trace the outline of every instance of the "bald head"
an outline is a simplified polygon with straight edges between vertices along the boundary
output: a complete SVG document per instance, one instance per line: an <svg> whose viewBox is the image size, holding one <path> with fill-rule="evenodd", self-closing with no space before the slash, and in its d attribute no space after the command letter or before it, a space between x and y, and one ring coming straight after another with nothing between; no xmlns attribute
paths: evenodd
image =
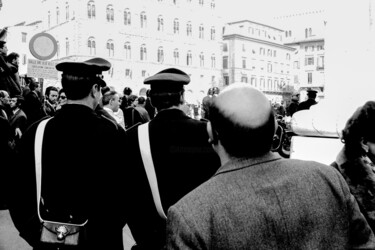
<svg viewBox="0 0 375 250"><path fill-rule="evenodd" d="M270 151L273 140L273 136L275 132L275 119L272 108L270 103L263 93L256 89L246 84L235 83L225 89L214 99L209 111L209 118L213 134L218 139L212 141L220 141L227 154L233 157L254 157L262 155Z"/></svg>
<svg viewBox="0 0 375 250"><path fill-rule="evenodd" d="M234 122L242 126L246 127L255 128L261 126L267 122L269 118L270 112L272 112L271 106L268 100L263 93L247 84L235 83L226 88L215 100L215 105L223 114L225 116Z"/></svg>

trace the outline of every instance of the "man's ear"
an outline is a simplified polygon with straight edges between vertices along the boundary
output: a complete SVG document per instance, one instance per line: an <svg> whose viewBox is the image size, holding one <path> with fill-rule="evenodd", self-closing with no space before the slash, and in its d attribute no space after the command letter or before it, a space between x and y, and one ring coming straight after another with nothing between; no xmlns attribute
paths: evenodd
<svg viewBox="0 0 375 250"><path fill-rule="evenodd" d="M214 144L214 145L218 144L218 141L216 131L215 132L212 128L212 126L211 122L207 122L207 130L209 138L208 141L210 144Z"/></svg>
<svg viewBox="0 0 375 250"><path fill-rule="evenodd" d="M95 98L95 96L99 91L100 93L100 88L98 84L94 84L91 89L90 94L91 96Z"/></svg>

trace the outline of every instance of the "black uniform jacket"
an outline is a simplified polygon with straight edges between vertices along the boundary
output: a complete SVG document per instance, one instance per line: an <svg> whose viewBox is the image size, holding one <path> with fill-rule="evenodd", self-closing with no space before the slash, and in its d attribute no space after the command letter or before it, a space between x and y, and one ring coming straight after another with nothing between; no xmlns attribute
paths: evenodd
<svg viewBox="0 0 375 250"><path fill-rule="evenodd" d="M220 161L208 141L208 136L206 128L206 122L195 120L187 116L179 109L161 110L149 124L149 131L151 152L154 164L163 209L166 215L168 208L189 192L208 179L213 176L216 171L220 166ZM165 243L165 222L159 216L153 201L151 190L148 181L140 154L138 139L138 127L133 127L127 131L127 159L126 163L127 167L126 182L128 194L128 199L127 212L128 216L127 221L139 249L160 249Z"/></svg>
<svg viewBox="0 0 375 250"><path fill-rule="evenodd" d="M45 129L42 152L42 196L44 203L41 213L42 218L47 220L77 223L81 223L88 219L87 228L87 245L84 249L123 249L122 236L122 229L125 223L122 218L124 197L121 178L123 178L122 170L124 166L120 160L120 145L126 133L121 134L115 125L107 119L99 116L91 109L83 105L67 104L48 122ZM34 236L39 232L38 219L36 215L36 189L34 151L34 141L37 126L40 122L36 122L27 130L22 139L19 160L12 177L14 182L10 213L16 228L20 231L20 235L26 239L28 243L35 247Z"/></svg>

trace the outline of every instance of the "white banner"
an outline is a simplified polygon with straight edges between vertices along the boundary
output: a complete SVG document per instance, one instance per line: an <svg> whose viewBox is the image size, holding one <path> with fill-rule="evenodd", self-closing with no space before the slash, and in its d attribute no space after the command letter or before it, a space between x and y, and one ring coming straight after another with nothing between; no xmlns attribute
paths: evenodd
<svg viewBox="0 0 375 250"><path fill-rule="evenodd" d="M27 76L31 77L49 79L58 79L58 72L55 67L57 63L57 62L48 61L44 61L32 59L28 59L27 74Z"/></svg>

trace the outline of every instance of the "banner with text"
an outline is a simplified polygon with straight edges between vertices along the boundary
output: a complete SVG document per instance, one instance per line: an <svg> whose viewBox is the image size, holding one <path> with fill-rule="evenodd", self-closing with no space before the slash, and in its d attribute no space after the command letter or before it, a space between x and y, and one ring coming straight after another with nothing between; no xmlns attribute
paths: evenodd
<svg viewBox="0 0 375 250"><path fill-rule="evenodd" d="M48 61L44 61L32 59L28 59L27 76L31 77L49 79L58 79L58 72L55 67L57 63L58 62Z"/></svg>

